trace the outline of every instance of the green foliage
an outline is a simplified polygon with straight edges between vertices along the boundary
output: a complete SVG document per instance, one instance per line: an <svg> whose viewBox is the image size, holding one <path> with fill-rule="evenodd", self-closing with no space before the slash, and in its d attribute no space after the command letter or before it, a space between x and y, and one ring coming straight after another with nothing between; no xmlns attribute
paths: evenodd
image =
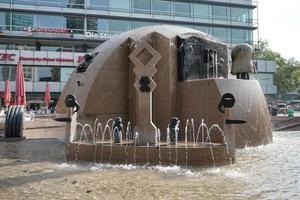
<svg viewBox="0 0 300 200"><path fill-rule="evenodd" d="M279 94L286 94L287 92L291 92L296 90L296 89L300 87L300 62L296 60L293 58L287 60L280 55L280 53L271 50L267 41L265 40L260 40L256 46L255 45L255 49L254 58L257 60L271 60L276 61L278 67L274 77L275 85L277 85Z"/></svg>

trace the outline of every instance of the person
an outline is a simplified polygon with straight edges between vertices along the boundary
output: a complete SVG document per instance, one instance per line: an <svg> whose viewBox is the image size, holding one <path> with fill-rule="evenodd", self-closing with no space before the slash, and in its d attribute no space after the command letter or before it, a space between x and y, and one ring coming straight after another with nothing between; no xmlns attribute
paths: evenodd
<svg viewBox="0 0 300 200"><path fill-rule="evenodd" d="M272 116L277 116L278 112L278 110L276 106L274 104L272 107Z"/></svg>

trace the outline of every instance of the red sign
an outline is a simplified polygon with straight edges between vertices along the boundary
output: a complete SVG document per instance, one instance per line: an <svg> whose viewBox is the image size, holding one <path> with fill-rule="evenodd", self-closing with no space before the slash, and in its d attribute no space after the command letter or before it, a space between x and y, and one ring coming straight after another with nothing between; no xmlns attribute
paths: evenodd
<svg viewBox="0 0 300 200"><path fill-rule="evenodd" d="M43 62L74 62L74 59L66 58L55 58L41 57L43 58L39 57L25 57L21 56L20 59L20 60L25 61Z"/></svg>
<svg viewBox="0 0 300 200"><path fill-rule="evenodd" d="M84 56L78 56L76 60L75 62L75 60L71 58L51 57L27 57L21 56L20 55L19 60L24 61L45 62L74 62L80 63L84 58ZM16 54L10 53L0 53L0 61L14 61L18 58L16 58Z"/></svg>
<svg viewBox="0 0 300 200"><path fill-rule="evenodd" d="M57 33L66 34L70 34L72 33L71 29L61 28L38 28L32 27L28 26L30 27L25 27L22 29L28 33L28 35L31 35L33 31L34 32L50 33Z"/></svg>
<svg viewBox="0 0 300 200"><path fill-rule="evenodd" d="M5 60L10 61L14 61L14 56L15 58L16 54L4 53L0 53L0 61L7 61Z"/></svg>

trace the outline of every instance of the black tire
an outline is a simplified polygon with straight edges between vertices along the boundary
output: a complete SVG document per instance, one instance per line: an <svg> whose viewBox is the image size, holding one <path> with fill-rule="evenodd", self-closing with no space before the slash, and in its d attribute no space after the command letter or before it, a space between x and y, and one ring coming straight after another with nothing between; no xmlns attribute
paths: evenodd
<svg viewBox="0 0 300 200"><path fill-rule="evenodd" d="M20 109L18 113L17 120L16 118L17 123L15 124L17 124L16 129L16 137L22 137L22 125L23 121L24 111L23 107L20 107Z"/></svg>
<svg viewBox="0 0 300 200"><path fill-rule="evenodd" d="M14 115L12 119L13 127L13 135L14 139L16 136L17 138L19 134L18 131L18 123L17 125L18 121L18 116L20 112L21 106L16 106L16 109Z"/></svg>
<svg viewBox="0 0 300 200"><path fill-rule="evenodd" d="M8 108L5 120L5 137L7 137L8 139L9 135L9 118L11 114L12 108L12 106L8 107Z"/></svg>
<svg viewBox="0 0 300 200"><path fill-rule="evenodd" d="M13 137L13 120L12 122L13 119L14 114L15 116L16 106L12 106L12 109L9 117L8 118L8 136L9 138Z"/></svg>

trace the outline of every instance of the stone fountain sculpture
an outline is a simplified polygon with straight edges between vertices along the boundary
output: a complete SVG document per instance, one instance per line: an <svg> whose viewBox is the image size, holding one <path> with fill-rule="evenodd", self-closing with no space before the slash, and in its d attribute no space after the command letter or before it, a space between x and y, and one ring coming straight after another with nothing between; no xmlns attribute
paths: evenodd
<svg viewBox="0 0 300 200"><path fill-rule="evenodd" d="M186 28L162 25L139 28L123 33L107 41L96 48L88 66L85 67L85 71L75 70L66 84L57 107L57 112L68 115L69 121L66 129L67 157L70 161L75 159L100 162L146 164L173 164L189 166L214 165L229 163L235 161L235 149L266 144L272 142L272 133L268 111L264 96L259 84L256 80L229 79L228 76L231 71L231 64L230 52L227 46L206 33ZM74 107L65 105L64 101L68 95L73 95L80 108L77 113L73 113ZM121 118L123 128L117 129L113 119ZM119 135L119 140L114 140L114 135Z"/></svg>

